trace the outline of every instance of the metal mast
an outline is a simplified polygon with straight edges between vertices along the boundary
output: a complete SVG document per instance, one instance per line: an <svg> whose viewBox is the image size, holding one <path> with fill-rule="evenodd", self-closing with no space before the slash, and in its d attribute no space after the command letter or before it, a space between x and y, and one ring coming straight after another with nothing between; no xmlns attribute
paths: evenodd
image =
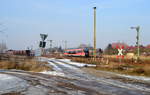
<svg viewBox="0 0 150 95"><path fill-rule="evenodd" d="M93 7L94 11L94 56L96 59L96 7Z"/></svg>

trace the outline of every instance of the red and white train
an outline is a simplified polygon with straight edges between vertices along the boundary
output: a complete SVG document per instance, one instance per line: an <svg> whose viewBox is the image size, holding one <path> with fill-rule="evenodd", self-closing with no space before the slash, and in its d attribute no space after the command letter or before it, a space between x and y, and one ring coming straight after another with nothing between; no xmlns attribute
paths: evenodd
<svg viewBox="0 0 150 95"><path fill-rule="evenodd" d="M85 48L79 48L75 49L66 49L64 53L65 56L82 56L89 57L89 49Z"/></svg>
<svg viewBox="0 0 150 95"><path fill-rule="evenodd" d="M71 56L85 56L85 53L83 49L67 49L66 51L65 49L64 55Z"/></svg>
<svg viewBox="0 0 150 95"><path fill-rule="evenodd" d="M94 50L93 49L83 48L78 48L74 49L67 49L64 51L64 55L67 56L79 56L82 57L80 56L85 57L92 57L93 55ZM102 50L101 49L97 49L97 56L96 54L97 57L101 55L102 54Z"/></svg>

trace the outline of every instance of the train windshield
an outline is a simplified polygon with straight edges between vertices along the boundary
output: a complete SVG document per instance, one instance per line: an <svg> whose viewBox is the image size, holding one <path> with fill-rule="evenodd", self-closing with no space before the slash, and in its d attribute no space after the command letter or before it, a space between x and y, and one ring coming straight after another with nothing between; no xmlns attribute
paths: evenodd
<svg viewBox="0 0 150 95"><path fill-rule="evenodd" d="M85 47L84 52L89 52L89 50L90 49L86 48Z"/></svg>

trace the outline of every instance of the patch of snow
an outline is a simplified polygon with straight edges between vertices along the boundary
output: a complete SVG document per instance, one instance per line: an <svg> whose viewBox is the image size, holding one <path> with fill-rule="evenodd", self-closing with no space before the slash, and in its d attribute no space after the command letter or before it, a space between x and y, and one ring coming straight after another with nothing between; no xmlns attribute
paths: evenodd
<svg viewBox="0 0 150 95"><path fill-rule="evenodd" d="M104 72L110 74L117 75L118 76L127 78L132 79L144 81L150 82L150 77L138 76L134 76L130 75L120 74L113 72L104 71L100 71L100 72Z"/></svg>
<svg viewBox="0 0 150 95"><path fill-rule="evenodd" d="M59 59L59 60L67 62L71 62L71 60L69 59Z"/></svg>
<svg viewBox="0 0 150 95"><path fill-rule="evenodd" d="M15 91L14 92L25 90L29 85L30 84L26 84L28 83L24 80L10 75L4 74L0 74L0 94L11 92Z"/></svg>
<svg viewBox="0 0 150 95"><path fill-rule="evenodd" d="M73 69L79 69L75 67L68 64L62 63L64 62L59 62L58 59L56 60L54 60L54 62L60 65L64 65L62 66Z"/></svg>
<svg viewBox="0 0 150 95"><path fill-rule="evenodd" d="M69 59L57 59L59 60L67 63L78 67L83 67L87 66L92 67L96 67L96 65L92 64L88 64L76 62L73 62Z"/></svg>
<svg viewBox="0 0 150 95"><path fill-rule="evenodd" d="M141 76L137 76L125 75L117 74L120 76L133 79L139 80L148 81L150 82L150 78Z"/></svg>
<svg viewBox="0 0 150 95"><path fill-rule="evenodd" d="M0 72L5 72L7 70L1 69L0 68Z"/></svg>
<svg viewBox="0 0 150 95"><path fill-rule="evenodd" d="M58 67L55 63L53 63L50 61L48 61L49 65L51 65L55 71L62 71L62 69Z"/></svg>
<svg viewBox="0 0 150 95"><path fill-rule="evenodd" d="M60 72L54 71L44 71L39 73L46 74L55 76L59 76L64 77L65 75L65 74Z"/></svg>
<svg viewBox="0 0 150 95"><path fill-rule="evenodd" d="M47 58L43 57L37 57L37 60L43 62L47 62Z"/></svg>

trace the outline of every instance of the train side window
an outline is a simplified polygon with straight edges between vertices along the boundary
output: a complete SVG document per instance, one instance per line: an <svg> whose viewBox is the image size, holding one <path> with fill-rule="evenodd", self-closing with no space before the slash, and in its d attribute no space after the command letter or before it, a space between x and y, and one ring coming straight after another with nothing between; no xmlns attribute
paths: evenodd
<svg viewBox="0 0 150 95"><path fill-rule="evenodd" d="M65 51L65 53L69 53L69 51Z"/></svg>
<svg viewBox="0 0 150 95"><path fill-rule="evenodd" d="M69 51L69 54L72 54L72 51Z"/></svg>
<svg viewBox="0 0 150 95"><path fill-rule="evenodd" d="M72 54L76 54L76 51L72 51Z"/></svg>
<svg viewBox="0 0 150 95"><path fill-rule="evenodd" d="M79 50L78 49L77 53L81 53L83 51Z"/></svg>
<svg viewBox="0 0 150 95"><path fill-rule="evenodd" d="M86 53L89 53L89 49L84 49L85 54Z"/></svg>

